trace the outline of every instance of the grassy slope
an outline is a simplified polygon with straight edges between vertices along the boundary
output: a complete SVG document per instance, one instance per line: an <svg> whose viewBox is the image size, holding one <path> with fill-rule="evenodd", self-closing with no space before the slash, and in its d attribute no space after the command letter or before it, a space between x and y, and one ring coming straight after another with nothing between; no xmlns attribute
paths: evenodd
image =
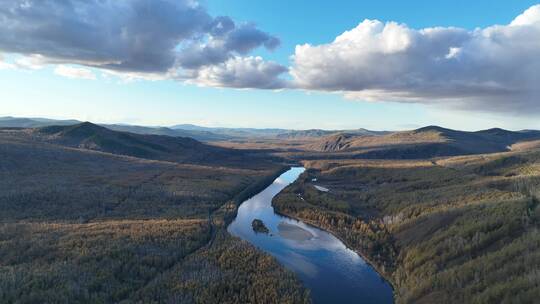
<svg viewBox="0 0 540 304"><path fill-rule="evenodd" d="M540 152L529 151L422 161L377 161L357 160L309 161L305 164L310 169L295 183L290 186L274 200L274 205L280 212L298 217L332 231L366 256L390 279L395 287L399 302L408 303L534 303L540 296L540 211L537 188L540 183ZM327 194L314 190L313 183L331 189Z"/></svg>
<svg viewBox="0 0 540 304"><path fill-rule="evenodd" d="M292 274L283 270L275 260L261 253L243 241L231 237L224 231L226 222L235 212L234 198L283 169L279 165L248 158L244 167L231 162L225 166L190 164L143 159L51 144L21 133L25 130L0 131L0 303L78 302L83 303L138 302L224 303L266 302L287 303L309 301L309 295ZM261 285L267 286L262 296Z"/></svg>

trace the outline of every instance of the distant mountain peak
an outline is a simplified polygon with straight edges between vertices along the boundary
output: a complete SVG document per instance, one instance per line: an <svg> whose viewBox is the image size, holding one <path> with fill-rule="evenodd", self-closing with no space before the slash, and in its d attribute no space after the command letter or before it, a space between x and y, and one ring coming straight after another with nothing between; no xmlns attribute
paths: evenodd
<svg viewBox="0 0 540 304"><path fill-rule="evenodd" d="M497 136L509 136L517 133L512 131L511 131L500 128L489 128L491 129L482 130L475 133L487 134Z"/></svg>
<svg viewBox="0 0 540 304"><path fill-rule="evenodd" d="M413 131L417 133L424 132L440 132L442 133L447 132L451 131L449 132L455 131L450 129L434 125L429 125L415 130Z"/></svg>
<svg viewBox="0 0 540 304"><path fill-rule="evenodd" d="M53 135L54 134L60 136L75 138L84 138L89 137L98 133L102 133L111 132L110 130L104 127L88 122L79 123L79 124L64 126L48 126L39 128L38 132L45 134Z"/></svg>

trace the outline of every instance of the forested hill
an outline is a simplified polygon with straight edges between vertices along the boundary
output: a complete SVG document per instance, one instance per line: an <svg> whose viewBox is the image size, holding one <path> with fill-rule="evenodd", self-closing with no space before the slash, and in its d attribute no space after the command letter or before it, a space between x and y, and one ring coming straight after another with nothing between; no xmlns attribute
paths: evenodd
<svg viewBox="0 0 540 304"><path fill-rule="evenodd" d="M170 161L180 163L185 163L228 166L241 163L245 165L257 158L257 162L262 159L245 151L212 146L187 137L174 137L162 135L147 135L116 131L88 122L67 126L48 126L29 130L34 139L64 146L98 151L147 159Z"/></svg>
<svg viewBox="0 0 540 304"><path fill-rule="evenodd" d="M509 152L440 158L436 160L365 160L361 159L304 161L306 172L294 183L277 195L273 202L274 208L280 212L332 231L365 256L392 282L399 303L537 303L540 298L540 195L540 148ZM325 187L329 191L320 191L317 187Z"/></svg>

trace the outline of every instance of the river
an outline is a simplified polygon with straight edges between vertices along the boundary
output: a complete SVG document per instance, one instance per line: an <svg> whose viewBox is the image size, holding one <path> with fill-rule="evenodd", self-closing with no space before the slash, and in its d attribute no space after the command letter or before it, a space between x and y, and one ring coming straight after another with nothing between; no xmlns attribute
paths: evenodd
<svg viewBox="0 0 540 304"><path fill-rule="evenodd" d="M330 303L393 303L392 288L374 269L356 253L347 247L336 237L325 231L299 221L275 213L271 204L272 198L288 185L296 180L305 169L301 167L293 167L279 177L263 191L239 205L237 216L227 229L230 233L247 241L273 256L287 268L295 272L304 284L311 292L312 299L315 304ZM255 232L252 228L253 219L261 219L270 231L268 234Z"/></svg>

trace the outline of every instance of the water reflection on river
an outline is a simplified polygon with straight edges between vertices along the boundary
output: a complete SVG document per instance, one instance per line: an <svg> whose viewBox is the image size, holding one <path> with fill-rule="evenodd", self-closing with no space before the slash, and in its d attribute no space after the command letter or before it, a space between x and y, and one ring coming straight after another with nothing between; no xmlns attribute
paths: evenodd
<svg viewBox="0 0 540 304"><path fill-rule="evenodd" d="M272 198L284 188L298 178L305 168L295 167L284 173L263 191L240 205L236 219L228 226L228 231L232 234L246 240L277 258L285 266L295 272L310 290L314 303L392 303L392 290L389 284L383 280L375 270L353 251L347 248L339 239L328 233L299 221L276 214L271 204ZM267 234L254 232L251 225L252 221L260 218L271 232Z"/></svg>

